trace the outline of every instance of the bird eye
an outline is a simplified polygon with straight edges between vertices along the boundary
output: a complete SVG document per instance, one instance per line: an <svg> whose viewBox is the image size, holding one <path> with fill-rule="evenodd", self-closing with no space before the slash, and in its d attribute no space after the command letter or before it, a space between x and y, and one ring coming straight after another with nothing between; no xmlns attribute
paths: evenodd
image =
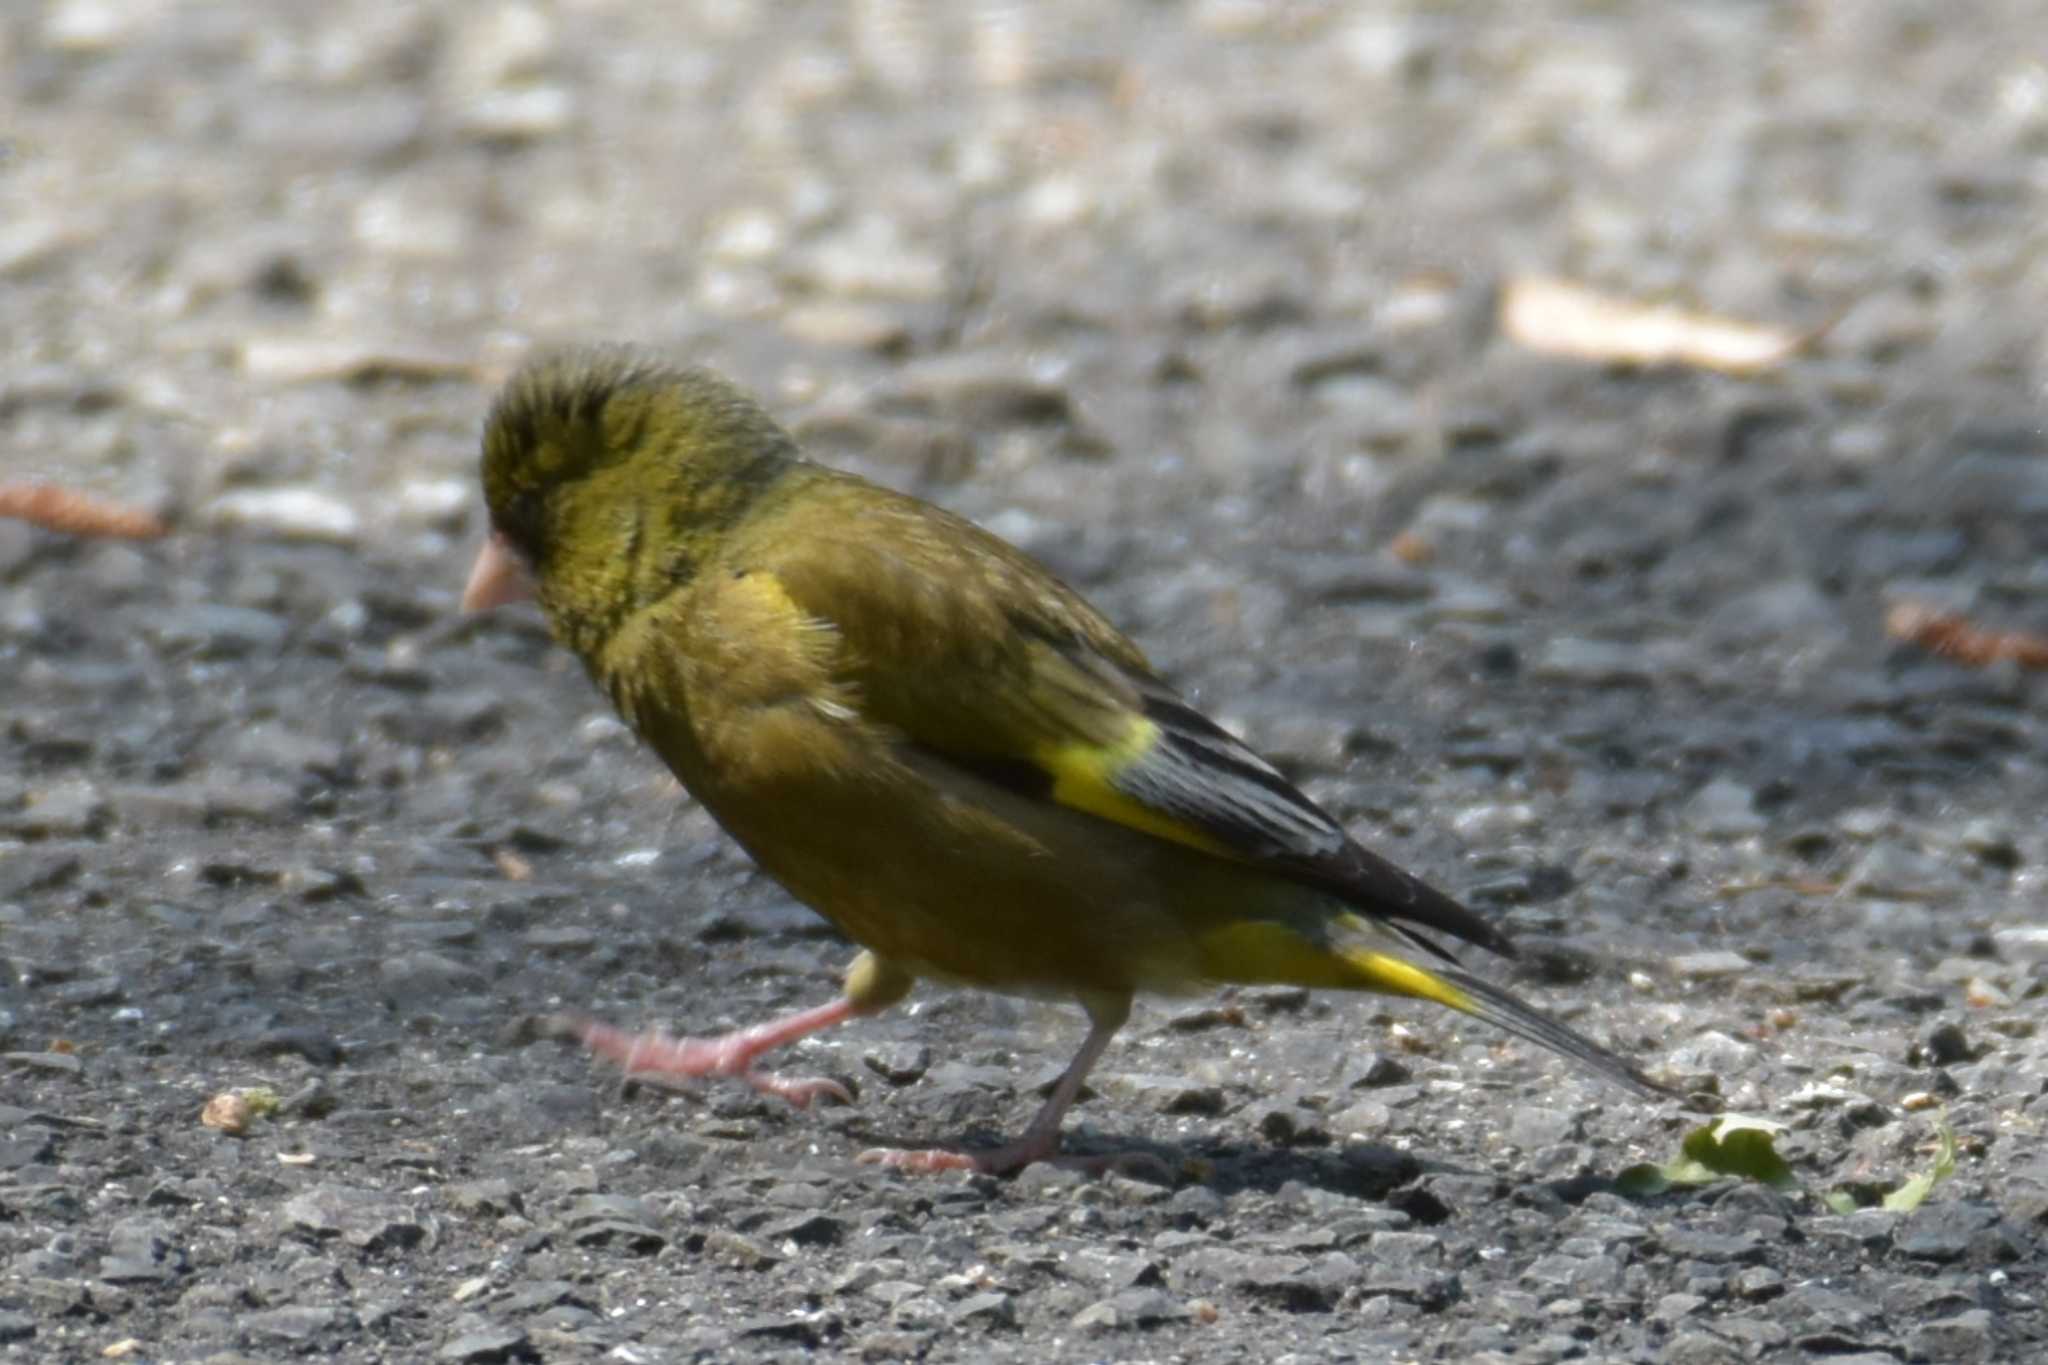
<svg viewBox="0 0 2048 1365"><path fill-rule="evenodd" d="M505 507L503 524L500 528L513 543L531 560L537 560L544 539L541 534L544 511L542 498L538 490L528 489L514 495Z"/></svg>

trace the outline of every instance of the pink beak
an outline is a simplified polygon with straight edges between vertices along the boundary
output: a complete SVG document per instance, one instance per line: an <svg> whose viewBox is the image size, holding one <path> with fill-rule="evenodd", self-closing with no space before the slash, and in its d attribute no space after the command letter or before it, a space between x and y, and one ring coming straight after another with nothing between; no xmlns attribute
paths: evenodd
<svg viewBox="0 0 2048 1365"><path fill-rule="evenodd" d="M531 575L498 534L493 533L482 548L471 571L461 599L461 607L464 612L479 612L512 603L535 600L536 590Z"/></svg>

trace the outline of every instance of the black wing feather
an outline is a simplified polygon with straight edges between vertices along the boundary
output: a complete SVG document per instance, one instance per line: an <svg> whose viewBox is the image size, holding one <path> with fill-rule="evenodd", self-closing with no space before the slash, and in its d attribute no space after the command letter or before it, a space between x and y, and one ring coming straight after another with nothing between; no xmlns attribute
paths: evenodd
<svg viewBox="0 0 2048 1365"><path fill-rule="evenodd" d="M1114 668L1121 682L1136 689L1145 715L1161 728L1161 742L1141 761L1113 777L1112 784L1125 795L1213 837L1242 856L1297 881L1323 889L1363 911L1389 921L1410 940L1447 961L1456 960L1448 951L1407 927L1413 925L1447 934L1508 957L1516 955L1511 940L1471 910L1354 841L1341 825L1272 766L1153 677L1136 674L1103 660L1094 666Z"/></svg>

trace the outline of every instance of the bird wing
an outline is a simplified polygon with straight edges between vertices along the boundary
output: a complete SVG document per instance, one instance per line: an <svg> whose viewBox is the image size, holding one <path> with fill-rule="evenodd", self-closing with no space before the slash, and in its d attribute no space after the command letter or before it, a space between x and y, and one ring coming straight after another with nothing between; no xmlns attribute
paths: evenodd
<svg viewBox="0 0 2048 1365"><path fill-rule="evenodd" d="M1081 599L1014 548L955 518L863 488L870 496L822 532L753 545L734 563L729 596L759 598L769 584L744 578L765 574L803 632L809 658L827 629L835 640L832 697L917 750L1022 794L1328 891L1359 909L1394 922L1418 944L1449 957L1406 925L1439 931L1508 955L1513 946L1486 921L1351 839L1339 824L1265 760L1181 699L1153 674L1142 653Z"/></svg>

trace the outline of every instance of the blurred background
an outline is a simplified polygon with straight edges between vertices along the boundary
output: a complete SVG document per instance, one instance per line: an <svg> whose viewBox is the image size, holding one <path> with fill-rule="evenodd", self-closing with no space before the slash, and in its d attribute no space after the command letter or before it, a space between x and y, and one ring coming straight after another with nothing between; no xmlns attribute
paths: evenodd
<svg viewBox="0 0 2048 1365"><path fill-rule="evenodd" d="M1161 479L1221 494L1339 500L1347 520L1382 517L1381 495L1448 451L1540 446L1571 458L1691 456L1722 415L1686 417L1654 383L1615 413L1580 368L1541 364L1492 336L1496 290L1529 272L1826 335L1760 389L1830 404L1829 458L1848 469L1884 465L1944 430L1913 407L1970 392L1973 415L2031 424L2042 381L2048 83L2040 9L2030 3L1704 4L964 3L175 4L168 0L49 0L0 16L0 377L9 468L207 503L227 487L295 485L335 499L373 527L440 502L395 489L464 473L484 386L536 340L642 340L731 367L833 454L865 460L901 481L995 478L1016 505L1080 484L1117 507ZM1758 389L1684 388L1684 408L1753 401Z"/></svg>

